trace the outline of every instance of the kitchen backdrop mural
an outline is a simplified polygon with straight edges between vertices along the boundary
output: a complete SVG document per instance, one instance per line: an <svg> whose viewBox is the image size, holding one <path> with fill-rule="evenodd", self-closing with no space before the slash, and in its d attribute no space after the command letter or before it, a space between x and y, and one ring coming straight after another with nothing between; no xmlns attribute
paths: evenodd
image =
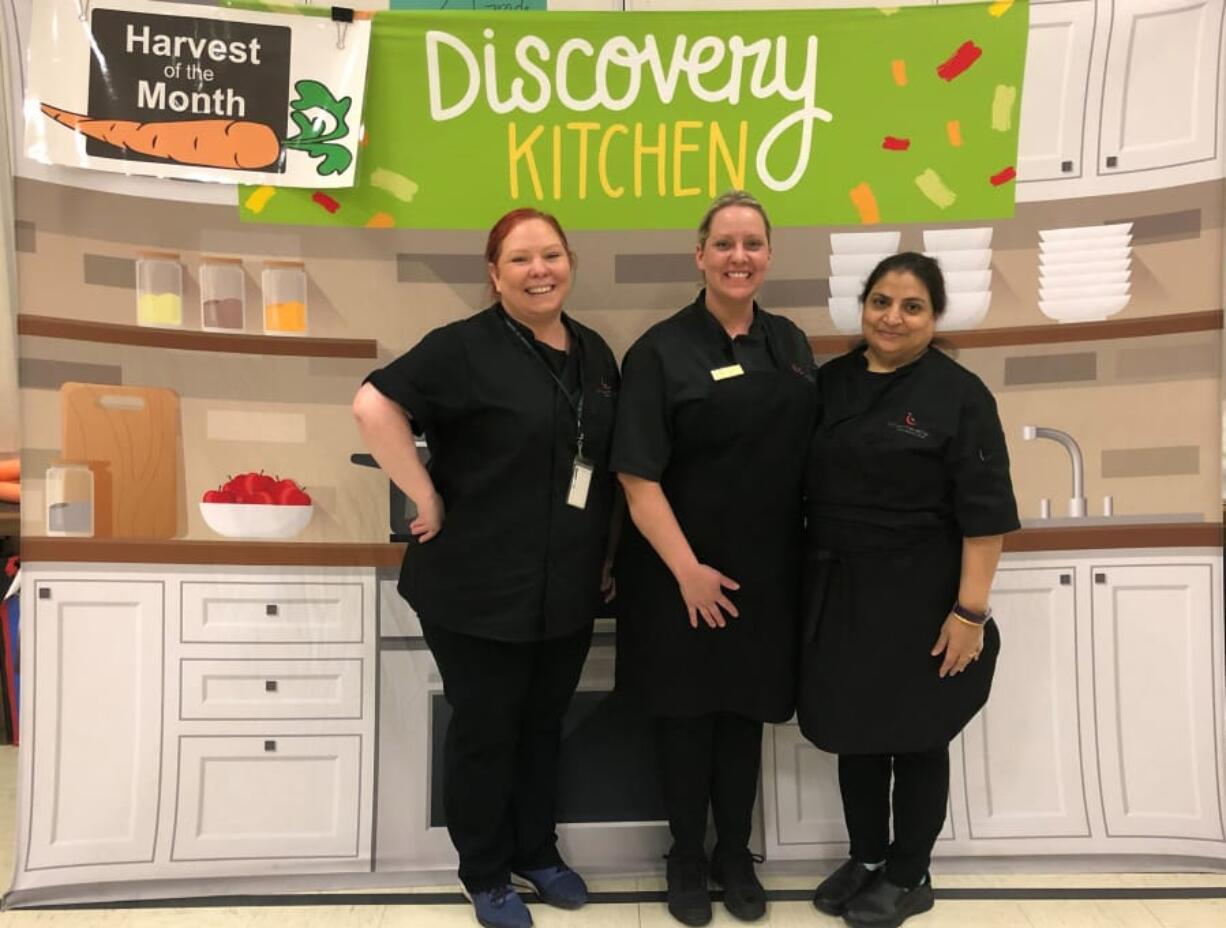
<svg viewBox="0 0 1226 928"><path fill-rule="evenodd" d="M206 618L229 566L263 598L277 585L255 566L308 570L294 583L316 583L330 569L378 570L353 580L364 630L270 656L237 650L244 659L303 659L330 641L329 661L374 661L379 634L410 640L419 633L402 604L385 601L383 584L399 560L405 503L365 458L349 405L361 379L436 328L488 304L483 238L517 176L519 201L542 202L567 225L580 266L568 310L607 339L619 357L644 329L690 301L697 287L692 229L710 195L736 180L779 201L772 273L760 302L794 320L810 337L819 361L845 350L858 327L856 297L863 275L884 255L903 248L936 254L947 273L952 297L942 336L995 393L1006 432L1024 530L1007 551L1064 550L1040 531L1149 530L1147 548L1180 550L1221 544L1223 279L1226 269L1226 44L1223 0L1004 0L965 7L947 22L984 22L980 51L996 42L1024 57L1024 73L1002 70L933 128L871 126L877 149L862 160L875 179L857 179L855 153L822 150L822 81L811 98L752 101L774 121L798 117L787 150L812 131L814 158L834 157L832 172L804 180L823 201L823 220L806 222L799 198L766 189L792 168L777 157L755 174L755 147L738 160L737 107L725 101L718 115L675 115L646 176L671 194L636 228L632 198L595 202L597 188L635 182L594 172L586 204L554 196L552 158L578 151L579 138L552 133L575 114L519 115L518 139L498 138L499 173L472 177L490 189L462 199L465 134L485 131L488 107L434 148L406 123L359 145L356 187L326 190L214 184L90 172L34 162L20 146L32 0L4 4L10 138L14 140L16 285L21 443L20 529L26 561L87 564L91 576L165 584L170 659L221 661L226 640L178 626L198 585ZM253 859L281 857L262 844L241 852L213 848L202 818L183 835L191 766L212 737L259 735L252 714L226 728L197 728L182 699L163 728L131 735L146 753L175 760L146 784L175 773L152 812L131 811L134 831L149 841L119 851L108 874L43 833L37 797L26 819L19 888L65 885L78 864L90 880L151 878L141 867L164 861L213 861L206 875L249 876ZM925 58L956 73L932 77L933 84L974 79L976 55L956 41L936 52L900 40L897 24L928 0L848 13L848 27L880 67L878 94L924 92ZM421 867L446 836L419 808L379 833L386 851L371 850L371 809L363 804L352 831L296 872ZM374 718L372 705L429 676L406 645L403 676L370 677L349 723L283 722L280 731L345 739ZM688 0L550 0L549 10L615 10L599 29L615 30L622 11L691 11L719 5ZM702 179L680 200L672 168L679 118L692 119ZM367 804L378 789L381 817L396 806L376 782L370 729L355 752L354 802ZM1211 675L1209 749L1221 751L1221 667ZM993 154L975 167L984 189L957 199L970 171L964 156L982 142ZM1213 753L1206 795L1221 829L1222 760ZM431 742L386 744L382 757L410 764ZM430 700L414 689L402 708L379 711L428 717ZM848 1L746 3L747 8L846 7ZM478 54L458 38L439 52L460 63ZM511 36L516 14L472 14ZM158 699L164 678L187 694L190 675L156 671ZM917 156L918 138L942 145L939 164ZM914 205L895 212L883 192L906 189ZM565 164L563 186L577 198L578 162ZM70 769L69 756L42 755L49 771ZM1222 647L1218 606L1206 642ZM433 218L430 229L410 227L416 208ZM371 77L368 104L388 88ZM481 30L453 30L479 47ZM872 93L847 105L872 110ZM428 764L411 781L427 789ZM380 51L377 15L370 54Z"/></svg>

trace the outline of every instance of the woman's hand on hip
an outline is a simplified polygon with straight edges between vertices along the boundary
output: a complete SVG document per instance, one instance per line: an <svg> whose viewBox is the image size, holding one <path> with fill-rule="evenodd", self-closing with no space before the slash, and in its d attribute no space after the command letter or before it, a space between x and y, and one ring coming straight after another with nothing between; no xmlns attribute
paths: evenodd
<svg viewBox="0 0 1226 928"><path fill-rule="evenodd" d="M960 619L951 613L943 624L937 641L930 653L934 657L945 653L938 672L940 678L954 675L966 669L970 662L978 659L983 647L984 631L982 626L976 627Z"/></svg>
<svg viewBox="0 0 1226 928"><path fill-rule="evenodd" d="M679 587L687 609L691 626L697 629L699 616L712 628L723 627L727 624L723 613L736 618L739 614L735 606L724 593L724 589L738 590L741 585L713 568L701 563L696 563L678 576Z"/></svg>
<svg viewBox="0 0 1226 928"><path fill-rule="evenodd" d="M445 508L442 499L437 493L433 493L419 505L417 515L409 525L410 531L419 543L426 543L436 536L441 530L445 515Z"/></svg>

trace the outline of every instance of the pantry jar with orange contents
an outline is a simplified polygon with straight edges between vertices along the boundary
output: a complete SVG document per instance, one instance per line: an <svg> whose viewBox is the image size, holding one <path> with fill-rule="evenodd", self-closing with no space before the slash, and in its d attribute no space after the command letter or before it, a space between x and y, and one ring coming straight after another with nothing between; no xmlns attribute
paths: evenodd
<svg viewBox="0 0 1226 928"><path fill-rule="evenodd" d="M261 278L264 314L264 333L270 335L305 335L307 331L307 282L303 262L290 260L270 260L264 262Z"/></svg>
<svg viewBox="0 0 1226 928"><path fill-rule="evenodd" d="M245 293L246 281L241 258L210 255L203 255L200 262L201 323L203 330L228 332L243 331L245 324Z"/></svg>
<svg viewBox="0 0 1226 928"><path fill-rule="evenodd" d="M140 326L170 327L181 327L183 323L183 302L182 267L179 254L166 251L143 251L138 254L136 262L137 321Z"/></svg>

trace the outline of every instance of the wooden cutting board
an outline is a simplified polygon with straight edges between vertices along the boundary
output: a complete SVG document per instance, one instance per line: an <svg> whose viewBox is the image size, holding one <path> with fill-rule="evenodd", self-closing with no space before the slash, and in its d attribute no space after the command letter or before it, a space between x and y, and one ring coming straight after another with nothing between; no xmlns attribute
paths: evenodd
<svg viewBox="0 0 1226 928"><path fill-rule="evenodd" d="M178 516L180 469L179 407L177 393L165 388L66 383L61 386L62 422L62 453L66 461L88 463L94 475L95 536L122 538L174 538L178 533Z"/></svg>

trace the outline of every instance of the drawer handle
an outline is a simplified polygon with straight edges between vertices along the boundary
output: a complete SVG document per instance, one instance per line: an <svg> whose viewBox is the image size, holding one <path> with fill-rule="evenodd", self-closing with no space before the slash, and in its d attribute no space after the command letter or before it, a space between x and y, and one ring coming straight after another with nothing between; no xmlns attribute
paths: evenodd
<svg viewBox="0 0 1226 928"><path fill-rule="evenodd" d="M265 691L271 693L277 692L278 688L278 684L276 680L265 680Z"/></svg>
<svg viewBox="0 0 1226 928"><path fill-rule="evenodd" d="M276 752L276 740L264 740L264 752Z"/></svg>
<svg viewBox="0 0 1226 928"><path fill-rule="evenodd" d="M1094 582L1101 585L1107 583L1107 577L1105 573L1095 573L1094 578Z"/></svg>
<svg viewBox="0 0 1226 928"><path fill-rule="evenodd" d="M278 615L278 606L275 604L267 604L265 608L266 608L266 615L270 616L274 616Z"/></svg>

